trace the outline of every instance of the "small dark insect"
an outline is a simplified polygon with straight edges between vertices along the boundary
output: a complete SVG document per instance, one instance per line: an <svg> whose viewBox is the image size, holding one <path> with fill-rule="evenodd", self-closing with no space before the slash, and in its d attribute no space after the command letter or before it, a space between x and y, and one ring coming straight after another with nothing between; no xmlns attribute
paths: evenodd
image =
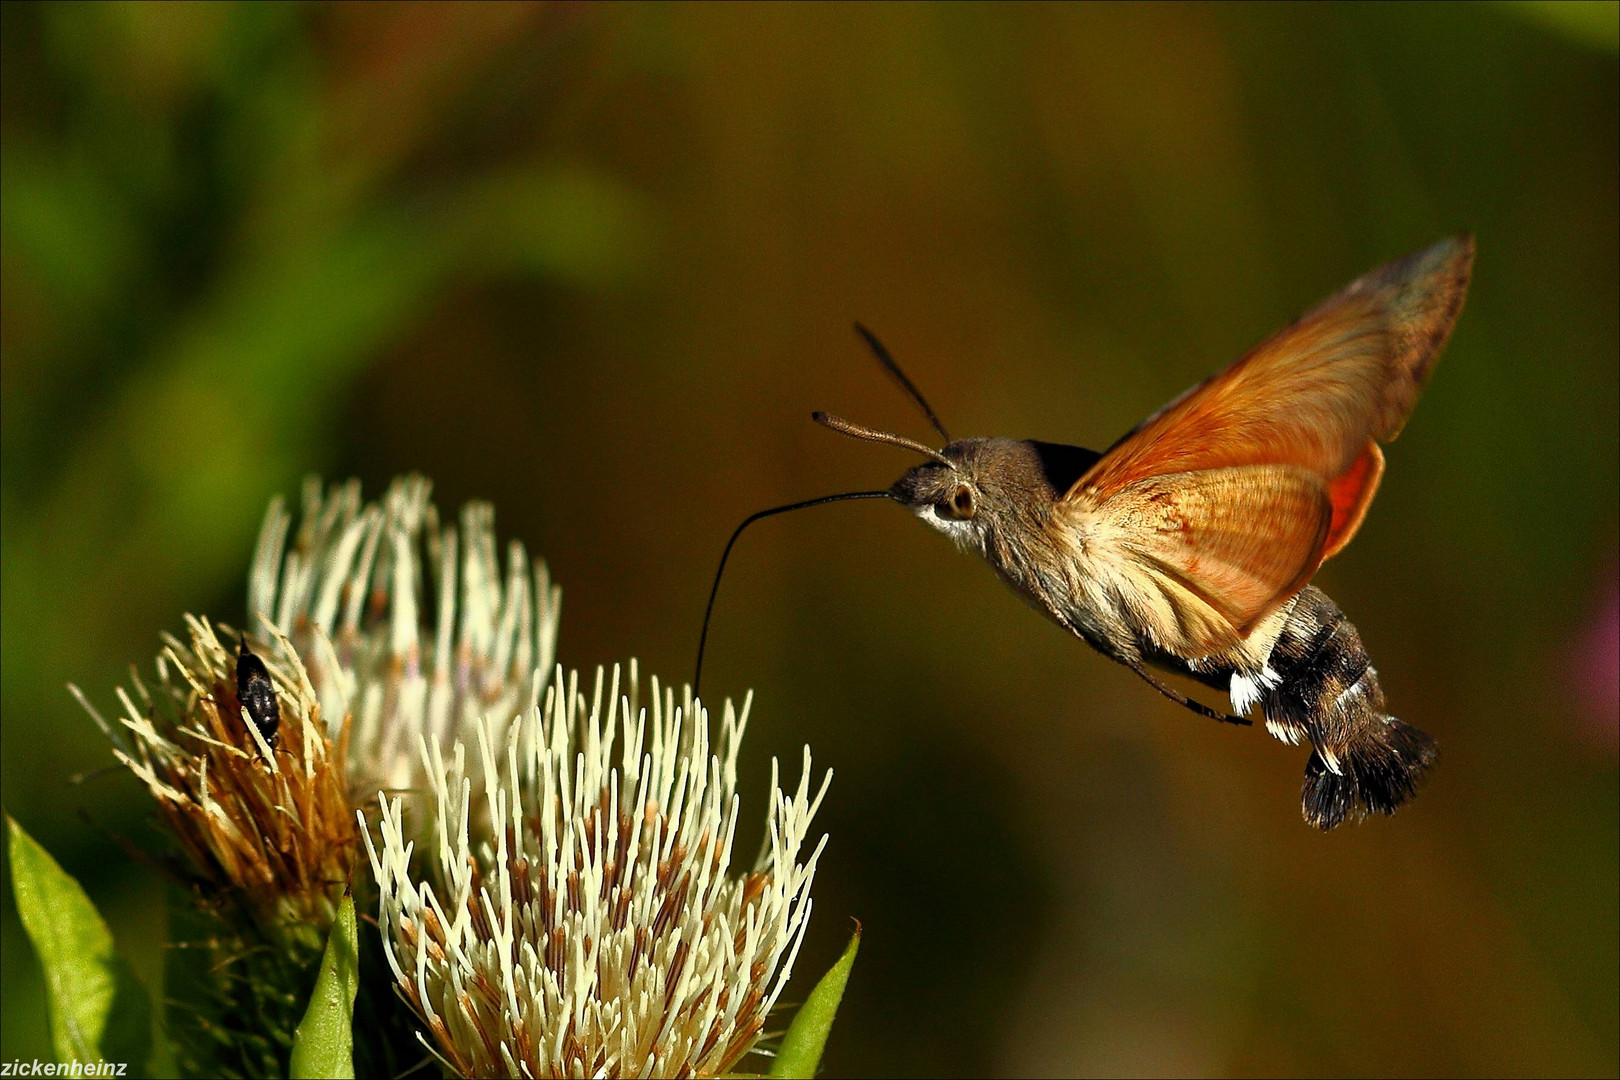
<svg viewBox="0 0 1620 1080"><path fill-rule="evenodd" d="M272 748L276 746L279 724L279 707L272 679L262 659L252 652L244 641L240 647L236 667L237 696L241 705L266 743Z"/></svg>
<svg viewBox="0 0 1620 1080"><path fill-rule="evenodd" d="M877 358L920 408L946 445L939 449L818 412L812 419L846 436L903 447L926 458L887 489L830 496L756 513L733 534L720 569L742 529L762 517L845 499L889 498L988 563L1005 583L1058 625L1134 672L1157 691L1202 716L1239 724L1258 705L1275 738L1312 746L1301 798L1305 819L1323 830L1370 812L1389 814L1410 797L1437 755L1432 738L1386 713L1384 695L1356 628L1311 580L1321 563L1343 549L1360 527L1385 469L1381 446L1399 435L1451 331L1466 292L1475 245L1461 234L1372 271L1148 418L1103 452L1029 439L951 438L933 410L873 335L856 326ZM1236 717L1212 709L1164 683L1152 669L1178 674L1229 694Z"/></svg>

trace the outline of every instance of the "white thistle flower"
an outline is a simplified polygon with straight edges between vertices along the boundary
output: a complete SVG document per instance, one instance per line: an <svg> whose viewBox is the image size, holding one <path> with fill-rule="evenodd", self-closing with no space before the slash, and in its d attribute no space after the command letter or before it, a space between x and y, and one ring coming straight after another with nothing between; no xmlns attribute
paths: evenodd
<svg viewBox="0 0 1620 1080"><path fill-rule="evenodd" d="M353 709L348 766L357 797L369 797L369 789L422 787L417 746L423 737L437 745L469 734L480 715L513 717L536 700L538 686L554 661L560 598L543 561L530 564L522 543L510 542L504 575L497 554L491 505L474 501L463 508L460 528L441 526L426 478L411 476L395 480L381 501L362 506L357 480L324 491L316 478L305 482L302 521L289 546L290 517L279 498L270 507L255 551L249 585L250 625L266 618L295 643L332 730Z"/></svg>
<svg viewBox="0 0 1620 1080"><path fill-rule="evenodd" d="M380 926L397 987L423 1020L447 1066L461 1076L712 1076L732 1069L753 1046L791 971L811 911L810 886L825 837L802 864L799 852L831 776L811 796L809 748L795 792L781 791L774 762L766 841L750 872L733 875L732 845L738 820L735 763L748 712L725 707L718 742L711 753L706 709L653 684L651 715L635 706L635 664L623 699L616 667L604 709L602 672L589 699L559 673L544 702L509 724L478 722L476 743L483 789L475 801L465 744L457 742L447 765L435 740L420 747L438 807L430 854L434 883L414 879L401 799L382 796L381 845L362 831L380 891Z"/></svg>

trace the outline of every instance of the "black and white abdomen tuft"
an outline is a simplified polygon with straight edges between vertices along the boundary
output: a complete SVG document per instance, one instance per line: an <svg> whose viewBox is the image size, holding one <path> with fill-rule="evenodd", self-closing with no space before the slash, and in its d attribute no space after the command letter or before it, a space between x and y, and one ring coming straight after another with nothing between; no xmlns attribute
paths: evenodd
<svg viewBox="0 0 1620 1080"><path fill-rule="evenodd" d="M1301 806L1307 822L1325 830L1372 812L1389 814L1415 794L1420 781L1437 756L1434 739L1386 713L1384 695L1356 628L1325 594L1313 586L1302 591L1292 605L1260 672L1234 672L1230 683L1234 706L1242 711L1257 703L1264 710L1268 731L1287 744L1308 741L1314 749L1305 769Z"/></svg>

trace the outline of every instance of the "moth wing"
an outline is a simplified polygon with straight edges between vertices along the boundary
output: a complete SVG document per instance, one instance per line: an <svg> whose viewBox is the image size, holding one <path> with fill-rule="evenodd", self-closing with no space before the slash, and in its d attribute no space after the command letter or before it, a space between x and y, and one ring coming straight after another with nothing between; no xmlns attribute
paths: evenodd
<svg viewBox="0 0 1620 1080"><path fill-rule="evenodd" d="M1116 443L1069 490L1060 502L1116 520L1126 543L1224 616L1241 635L1308 581L1322 561L1344 547L1360 525L1383 474L1381 443L1398 436L1454 324L1466 291L1475 244L1469 235L1448 238L1367 274L1220 372L1170 403ZM1178 538L1151 525L1155 511L1140 502L1149 495L1171 500L1189 529ZM1142 523L1147 533L1131 537L1129 523ZM1217 498L1233 498L1231 506L1215 505ZM1220 479L1187 480L1208 473Z"/></svg>
<svg viewBox="0 0 1620 1080"><path fill-rule="evenodd" d="M1144 478L1098 504L1084 498L1065 507L1084 544L1108 546L1126 604L1162 646L1183 656L1202 656L1231 647L1276 606L1304 586L1318 566L1329 538L1334 512L1331 494L1311 472L1294 466L1241 466Z"/></svg>
<svg viewBox="0 0 1620 1080"><path fill-rule="evenodd" d="M1234 364L1182 395L1117 442L1067 493L1072 498L1084 490L1103 500L1141 477L1243 465L1288 464L1308 469L1328 483L1357 471L1367 457L1369 442L1387 442L1398 436L1452 328L1467 288L1474 246L1471 236L1449 238L1369 273L1267 340ZM1347 516L1361 501L1348 495L1342 500ZM1363 467L1361 474L1375 481L1381 470Z"/></svg>
<svg viewBox="0 0 1620 1080"><path fill-rule="evenodd" d="M1329 532L1322 555L1323 562L1344 547L1358 530L1381 480L1384 469L1384 456L1377 442L1369 439L1362 453L1346 471L1328 482L1327 490L1332 508L1332 515Z"/></svg>

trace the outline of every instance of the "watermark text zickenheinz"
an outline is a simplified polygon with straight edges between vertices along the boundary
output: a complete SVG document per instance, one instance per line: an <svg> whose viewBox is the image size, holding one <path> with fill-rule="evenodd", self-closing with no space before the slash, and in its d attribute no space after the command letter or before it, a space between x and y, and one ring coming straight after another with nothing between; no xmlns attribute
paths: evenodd
<svg viewBox="0 0 1620 1080"><path fill-rule="evenodd" d="M37 1058L31 1060L17 1059L0 1061L0 1079L15 1077L107 1078L123 1077L127 1075L127 1063L103 1061L77 1061L65 1062L43 1061Z"/></svg>

